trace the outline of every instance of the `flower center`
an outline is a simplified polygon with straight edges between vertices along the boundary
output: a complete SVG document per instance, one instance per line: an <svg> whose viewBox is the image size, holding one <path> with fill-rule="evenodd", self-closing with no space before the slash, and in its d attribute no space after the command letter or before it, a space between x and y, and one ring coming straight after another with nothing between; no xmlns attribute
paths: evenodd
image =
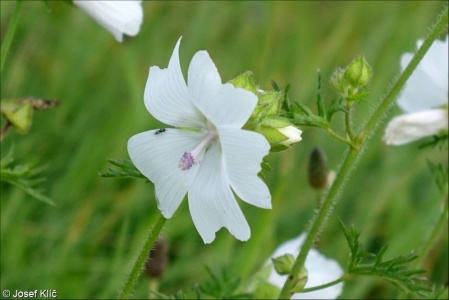
<svg viewBox="0 0 449 300"><path fill-rule="evenodd" d="M217 131L215 127L213 127L208 130L206 135L202 141L195 147L195 149L190 152L186 151L184 153L181 157L178 165L181 170L189 170L192 166L200 163L197 159L199 155L217 136Z"/></svg>

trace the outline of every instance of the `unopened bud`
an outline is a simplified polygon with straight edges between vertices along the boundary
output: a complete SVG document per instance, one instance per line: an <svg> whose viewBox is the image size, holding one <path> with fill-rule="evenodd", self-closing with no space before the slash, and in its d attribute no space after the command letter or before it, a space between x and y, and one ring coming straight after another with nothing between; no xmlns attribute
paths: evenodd
<svg viewBox="0 0 449 300"><path fill-rule="evenodd" d="M345 78L345 70L340 68L336 69L331 77L330 82L331 87L336 91L344 95L347 94L347 91L349 87L348 83Z"/></svg>
<svg viewBox="0 0 449 300"><path fill-rule="evenodd" d="M295 261L295 258L290 254L285 254L281 256L280 257L272 258L273 265L276 272L280 275L284 275L289 274L289 273L292 268Z"/></svg>
<svg viewBox="0 0 449 300"><path fill-rule="evenodd" d="M367 84L370 80L372 76L372 71L370 66L367 62L363 56L359 56L359 57L352 61L350 65L347 68L345 74L345 79L354 87L361 87Z"/></svg>
<svg viewBox="0 0 449 300"><path fill-rule="evenodd" d="M163 274L165 270L167 264L168 258L168 243L163 237L159 236L149 254L146 265L146 274L151 278L160 278Z"/></svg>
<svg viewBox="0 0 449 300"><path fill-rule="evenodd" d="M310 186L314 188L319 190L327 188L329 184L328 177L329 173L326 159L325 155L320 148L316 147L312 151L310 155L308 167L308 179Z"/></svg>
<svg viewBox="0 0 449 300"><path fill-rule="evenodd" d="M280 128L278 128L278 131L288 138L288 139L281 142L282 145L289 146L302 140L301 135L302 131L295 127L291 125L288 126Z"/></svg>
<svg viewBox="0 0 449 300"><path fill-rule="evenodd" d="M304 267L303 266L298 275L298 277L295 283L295 284L290 292L292 294L301 292L304 288L308 280L308 272L306 268Z"/></svg>
<svg viewBox="0 0 449 300"><path fill-rule="evenodd" d="M270 144L272 152L276 152L288 149L291 145L300 141L302 131L293 126L289 120L279 117L274 117L265 119L259 123L255 130L263 135L267 140Z"/></svg>

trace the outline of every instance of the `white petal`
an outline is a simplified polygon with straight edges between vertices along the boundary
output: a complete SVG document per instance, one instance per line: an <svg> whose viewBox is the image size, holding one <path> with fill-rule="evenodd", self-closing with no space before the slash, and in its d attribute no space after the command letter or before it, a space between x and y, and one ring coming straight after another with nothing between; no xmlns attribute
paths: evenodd
<svg viewBox="0 0 449 300"><path fill-rule="evenodd" d="M448 111L441 109L435 109L431 110L426 110L414 113L399 116L392 119L387 126L384 137L384 141L388 144L397 145L401 145L407 143L429 136L439 134L443 130L448 128Z"/></svg>
<svg viewBox="0 0 449 300"><path fill-rule="evenodd" d="M289 146L302 140L301 136L302 132L302 131L295 127L290 125L282 128L278 128L278 131L288 138L287 140L280 142L280 144L287 146Z"/></svg>
<svg viewBox="0 0 449 300"><path fill-rule="evenodd" d="M215 239L215 234L221 227L225 227L238 239L244 241L248 240L250 236L250 228L242 212L239 207L226 179L225 175L219 147L215 142L207 151L201 164L197 175L188 192L188 199L190 211L194 223L200 235L205 243L210 243Z"/></svg>
<svg viewBox="0 0 449 300"><path fill-rule="evenodd" d="M74 0L74 4L82 9L107 30L113 34L117 41L121 42L123 34L134 36L139 32L143 17L143 12L141 4L141 0L113 1L98 1L92 0L88 1L82 0Z"/></svg>
<svg viewBox="0 0 449 300"><path fill-rule="evenodd" d="M305 266L308 271L308 279L305 288L308 288L325 284L340 278L344 272L338 263L334 260L321 255L317 250L311 249L308 254L305 264ZM340 283L324 289L306 293L295 293L291 299L335 299L342 293L343 287L343 283Z"/></svg>
<svg viewBox="0 0 449 300"><path fill-rule="evenodd" d="M156 66L150 67L149 75L145 89L144 96L144 101L147 109L154 117L163 123L178 127L190 127L197 128L202 127L205 121L199 112L191 102L188 94L187 87L182 74L179 59L179 52L180 38L177 43L173 52L167 69L161 69Z"/></svg>
<svg viewBox="0 0 449 300"><path fill-rule="evenodd" d="M241 128L246 122L251 115L257 103L257 96L252 93L239 88L234 87L228 83L223 85L217 70L213 62L206 51L199 51L194 56L190 64L188 74L188 86L190 95L192 100L195 104L207 118L210 121L216 126L225 126Z"/></svg>
<svg viewBox="0 0 449 300"><path fill-rule="evenodd" d="M266 185L257 175L261 169L260 165L264 156L268 154L270 148L269 144L263 136L255 132L231 128L218 128L225 166L225 169L233 190L241 199L250 204L263 208L271 208L271 198L270 193Z"/></svg>
<svg viewBox="0 0 449 300"><path fill-rule="evenodd" d="M335 260L327 258L314 249L311 249L306 259L305 266L308 272L308 279L305 288L309 288L327 283L337 279L343 275L343 270ZM297 293L292 296L291 299L336 299L341 294L343 287L343 283L339 283L339 284L323 289L307 293ZM274 253L269 257L274 258L287 254L291 254L296 258L303 243L305 238L305 234L303 234L298 237L290 240L284 243L276 249ZM284 285L287 275L280 275L272 268L268 281L270 283L280 288ZM271 260L267 262L272 265Z"/></svg>
<svg viewBox="0 0 449 300"><path fill-rule="evenodd" d="M447 105L448 99L448 38L444 41L435 41L431 47L408 80L401 95L397 101L399 106L406 112L415 112L438 107L443 105ZM401 58L401 67L403 71L413 57L411 53L406 53ZM422 42L418 41L418 48Z"/></svg>
<svg viewBox="0 0 449 300"><path fill-rule="evenodd" d="M205 135L201 133L175 129L166 129L166 131L156 135L157 130L153 130L141 133L131 137L128 143L128 152L134 164L140 171L144 175L155 184L156 196L158 203L158 207L166 219L170 218L179 206L187 191L188 187L196 175L199 166L193 166L190 170L182 171L178 166L179 161L184 152L193 150L195 146L199 143Z"/></svg>

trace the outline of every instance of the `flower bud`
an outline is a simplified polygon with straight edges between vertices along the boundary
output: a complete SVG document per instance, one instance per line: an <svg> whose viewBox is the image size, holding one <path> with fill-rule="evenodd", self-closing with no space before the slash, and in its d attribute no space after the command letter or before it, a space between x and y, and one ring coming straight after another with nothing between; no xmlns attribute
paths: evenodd
<svg viewBox="0 0 449 300"><path fill-rule="evenodd" d="M361 87L366 85L370 80L372 76L372 71L370 66L367 62L363 56L359 56L359 57L353 60L349 66L348 66L344 75L345 79L354 87Z"/></svg>
<svg viewBox="0 0 449 300"><path fill-rule="evenodd" d="M272 152L276 152L288 149L291 145L300 141L302 131L293 126L289 120L279 117L273 117L271 118L267 118L263 120L256 126L255 131L261 133L267 140L270 143Z"/></svg>
<svg viewBox="0 0 449 300"><path fill-rule="evenodd" d="M168 242L161 236L159 236L154 245L153 249L150 251L146 265L146 274L151 278L160 278L163 274L165 270L167 264L168 256Z"/></svg>
<svg viewBox="0 0 449 300"><path fill-rule="evenodd" d="M281 142L282 145L289 146L302 140L301 135L302 131L295 127L291 125L281 128L278 128L278 131L282 133L284 136L288 137L288 139Z"/></svg>
<svg viewBox="0 0 449 300"><path fill-rule="evenodd" d="M329 171L327 165L325 154L323 152L320 148L316 147L312 151L310 155L308 167L308 179L310 186L318 190L324 189L328 187L328 179Z"/></svg>
<svg viewBox="0 0 449 300"><path fill-rule="evenodd" d="M306 268L304 267L303 266L298 275L297 282L296 280L295 284L290 292L292 294L300 292L303 290L308 280L308 272Z"/></svg>
<svg viewBox="0 0 449 300"><path fill-rule="evenodd" d="M293 266L295 259L292 254L285 254L279 257L273 258L272 259L272 260L274 268L279 275L284 275L289 274L289 273Z"/></svg>
<svg viewBox="0 0 449 300"><path fill-rule="evenodd" d="M348 83L345 78L345 70L340 68L339 68L337 69L336 69L331 77L330 82L331 87L338 92L342 94L346 94L349 87Z"/></svg>

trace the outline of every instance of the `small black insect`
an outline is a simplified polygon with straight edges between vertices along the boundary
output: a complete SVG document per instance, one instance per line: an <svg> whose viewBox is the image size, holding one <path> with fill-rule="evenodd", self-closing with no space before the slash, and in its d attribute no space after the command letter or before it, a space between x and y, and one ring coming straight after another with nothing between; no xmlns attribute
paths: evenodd
<svg viewBox="0 0 449 300"><path fill-rule="evenodd" d="M159 129L155 132L155 136L156 135L160 134L166 131L166 129L164 128L160 129Z"/></svg>

